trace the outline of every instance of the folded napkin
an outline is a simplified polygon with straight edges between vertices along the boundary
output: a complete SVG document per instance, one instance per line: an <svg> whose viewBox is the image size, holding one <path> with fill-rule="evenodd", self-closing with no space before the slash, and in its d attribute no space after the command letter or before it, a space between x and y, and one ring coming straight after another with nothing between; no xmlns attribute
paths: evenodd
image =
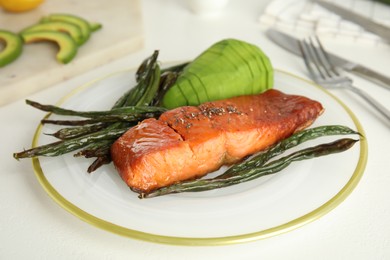
<svg viewBox="0 0 390 260"><path fill-rule="evenodd" d="M374 34L366 31L360 26L347 20L308 0L274 0L269 3L264 12L259 19L260 23L267 27L272 27L288 33L303 37L314 33L321 37L329 37L346 42L379 45L386 44L386 41ZM343 1L331 0L327 2L332 2L359 14L367 17L377 22L390 27L390 6L375 1L365 0L347 0Z"/></svg>

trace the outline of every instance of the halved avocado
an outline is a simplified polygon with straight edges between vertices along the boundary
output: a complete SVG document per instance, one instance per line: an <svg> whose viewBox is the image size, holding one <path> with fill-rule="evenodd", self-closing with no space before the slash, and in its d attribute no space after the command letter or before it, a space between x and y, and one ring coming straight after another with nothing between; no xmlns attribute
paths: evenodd
<svg viewBox="0 0 390 260"><path fill-rule="evenodd" d="M5 44L4 48L0 49L0 67L2 67L10 63L19 57L22 52L23 45L23 41L19 35L9 31L4 30L0 30L0 42L2 42Z"/></svg>
<svg viewBox="0 0 390 260"><path fill-rule="evenodd" d="M163 98L162 105L169 109L181 106L190 105L198 105L205 102L229 98L237 96L261 93L273 87L273 67L269 59L259 47L248 42L236 39L225 39L214 44L203 52L190 63L186 66L173 85L168 89Z"/></svg>
<svg viewBox="0 0 390 260"><path fill-rule="evenodd" d="M41 41L51 41L55 42L59 46L59 50L56 56L58 61L65 64L69 62L74 58L77 53L78 47L75 41L67 34L59 32L53 31L39 31L35 32L25 32L21 34L23 39L25 43L29 43Z"/></svg>
<svg viewBox="0 0 390 260"><path fill-rule="evenodd" d="M71 23L58 21L59 22L53 21L51 22L50 22L38 24L33 25L23 30L22 31L21 33L29 32L46 31L53 31L64 32L68 33L77 44L80 45L84 42L83 36L80 28L76 25Z"/></svg>
<svg viewBox="0 0 390 260"><path fill-rule="evenodd" d="M84 19L80 17L74 15L66 14L49 14L51 15L42 18L40 22L45 23L54 21L67 22L76 25L80 28L83 38L83 39L82 43L86 42L89 38L92 30L91 29L89 23Z"/></svg>

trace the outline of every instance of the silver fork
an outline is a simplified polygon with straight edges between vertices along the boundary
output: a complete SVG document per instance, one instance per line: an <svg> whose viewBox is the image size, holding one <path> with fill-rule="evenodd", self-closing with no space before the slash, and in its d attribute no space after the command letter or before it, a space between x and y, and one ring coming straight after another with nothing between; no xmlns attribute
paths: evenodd
<svg viewBox="0 0 390 260"><path fill-rule="evenodd" d="M378 111L390 121L390 111L370 96L365 92L360 89L352 85L353 81L349 77L339 74L333 65L328 57L328 55L317 36L315 36L305 40L299 41L299 46L306 66L311 76L315 82L324 87L329 88L343 88L351 91L355 93L361 97L374 107Z"/></svg>

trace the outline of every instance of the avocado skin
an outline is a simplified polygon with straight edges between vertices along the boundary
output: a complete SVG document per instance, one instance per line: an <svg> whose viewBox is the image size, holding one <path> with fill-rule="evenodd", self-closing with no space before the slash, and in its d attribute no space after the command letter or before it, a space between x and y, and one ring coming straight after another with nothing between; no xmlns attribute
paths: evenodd
<svg viewBox="0 0 390 260"><path fill-rule="evenodd" d="M4 42L5 43L5 47L4 48L0 53L0 67L3 67L15 60L19 57L22 52L23 46L23 41L21 37L19 35L9 31L4 30L0 30L0 42Z"/></svg>
<svg viewBox="0 0 390 260"><path fill-rule="evenodd" d="M74 40L67 34L59 32L53 31L39 31L35 32L28 32L20 33L25 43L29 43L41 41L50 41L54 42L59 46L59 50L56 56L57 60L62 63L66 64L70 62L77 54L78 46Z"/></svg>
<svg viewBox="0 0 390 260"><path fill-rule="evenodd" d="M21 33L29 32L46 31L53 31L64 32L68 33L77 44L80 45L84 42L83 36L80 28L76 25L71 23L59 21L58 22L54 21L51 22L43 23L33 25L24 29L23 29Z"/></svg>

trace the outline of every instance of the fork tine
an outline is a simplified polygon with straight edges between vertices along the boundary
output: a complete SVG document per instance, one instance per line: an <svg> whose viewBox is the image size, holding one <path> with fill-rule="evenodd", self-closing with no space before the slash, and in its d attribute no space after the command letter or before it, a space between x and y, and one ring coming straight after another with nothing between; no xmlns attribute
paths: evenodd
<svg viewBox="0 0 390 260"><path fill-rule="evenodd" d="M301 40L300 42L299 40L299 47L302 54L303 59L308 70L309 70L309 74L313 77L314 80L317 80L324 79L324 76L321 70L315 57L312 52L310 47L305 40Z"/></svg>
<svg viewBox="0 0 390 260"><path fill-rule="evenodd" d="M308 38L308 45L312 54L315 58L314 57L313 61L321 72L324 79L327 77L331 77L332 75L330 70L330 66L324 58L322 50L319 50L315 43L314 42L312 37Z"/></svg>
<svg viewBox="0 0 390 260"><path fill-rule="evenodd" d="M334 66L331 62L326 51L317 37L315 37L314 40L310 38L309 40L302 40L298 41L300 50L302 54L303 59L308 70L313 80L317 83L325 87L334 88L343 88L352 91L364 99L376 109L390 121L390 112L389 110L363 91L353 86L352 81L349 77L345 76L339 74Z"/></svg>
<svg viewBox="0 0 390 260"><path fill-rule="evenodd" d="M316 75L316 74L313 69L310 61L308 56L308 52L306 48L306 46L304 46L304 40L300 40L302 41L298 41L300 51L302 55L304 62L306 66L309 71L309 74L314 78L318 77Z"/></svg>
<svg viewBox="0 0 390 260"><path fill-rule="evenodd" d="M318 59L317 60L321 65L321 66L328 76L323 78L330 82L328 83L333 82L333 83L337 82L341 85L341 82L347 82L352 83L351 79L347 77L342 77L337 70L330 60L329 56L327 52L324 48L319 39L317 36L313 36L316 42L316 44L315 44L311 37L310 40L310 46L316 54Z"/></svg>
<svg viewBox="0 0 390 260"><path fill-rule="evenodd" d="M304 40L303 41L303 46L305 50L306 48L307 56L309 57L309 61L312 63L313 63L321 77L322 78L324 78L324 76L317 60L317 58L310 45L307 41L306 39Z"/></svg>
<svg viewBox="0 0 390 260"><path fill-rule="evenodd" d="M333 65L330 60L327 52L324 48L319 39L318 36L314 35L316 36L310 38L310 42L318 58L328 75L331 77L332 75L331 76L332 73L337 76L340 76L336 69Z"/></svg>

